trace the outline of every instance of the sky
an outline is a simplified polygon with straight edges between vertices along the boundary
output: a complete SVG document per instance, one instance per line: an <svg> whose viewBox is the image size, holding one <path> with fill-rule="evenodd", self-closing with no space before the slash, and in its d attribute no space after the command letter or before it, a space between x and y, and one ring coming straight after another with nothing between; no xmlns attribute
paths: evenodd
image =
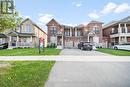
<svg viewBox="0 0 130 87"><path fill-rule="evenodd" d="M45 24L49 22L52 18L55 18L59 23L69 25L75 26L76 25L85 24L92 20L95 20L104 22L104 24L106 24L110 22L115 20L119 20L128 16L130 16L130 0L15 0L15 5L17 10L23 18L29 18L35 22L37 24L41 26L45 27Z"/></svg>

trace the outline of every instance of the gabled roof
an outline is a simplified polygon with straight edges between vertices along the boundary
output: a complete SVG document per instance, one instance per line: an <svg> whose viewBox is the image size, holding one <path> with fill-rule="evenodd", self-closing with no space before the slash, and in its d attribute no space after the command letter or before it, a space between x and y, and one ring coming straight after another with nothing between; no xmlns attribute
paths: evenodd
<svg viewBox="0 0 130 87"><path fill-rule="evenodd" d="M103 26L103 29L113 25L119 22L117 21L113 21Z"/></svg>
<svg viewBox="0 0 130 87"><path fill-rule="evenodd" d="M86 25L83 24L81 24L77 26L74 27L77 28L82 28Z"/></svg>
<svg viewBox="0 0 130 87"><path fill-rule="evenodd" d="M41 29L43 28L41 28L35 23L30 19L29 18L25 19L25 20L21 22L21 24L26 23L24 22L29 21L35 26L47 35L47 33L46 32Z"/></svg>
<svg viewBox="0 0 130 87"><path fill-rule="evenodd" d="M93 20L89 22L89 24L94 23L104 24L103 23L103 22Z"/></svg>
<svg viewBox="0 0 130 87"><path fill-rule="evenodd" d="M125 23L129 22L130 24L130 16L129 16L125 18L120 20L119 23Z"/></svg>
<svg viewBox="0 0 130 87"><path fill-rule="evenodd" d="M0 38L5 38L8 37L4 34L0 33Z"/></svg>
<svg viewBox="0 0 130 87"><path fill-rule="evenodd" d="M118 21L113 21L103 26L103 29L111 26L119 23L130 23L130 16L127 17Z"/></svg>
<svg viewBox="0 0 130 87"><path fill-rule="evenodd" d="M95 33L92 29L89 33L88 31L88 35L91 36L95 35Z"/></svg>
<svg viewBox="0 0 130 87"><path fill-rule="evenodd" d="M61 25L62 28L74 28L71 26L65 25Z"/></svg>
<svg viewBox="0 0 130 87"><path fill-rule="evenodd" d="M53 21L59 25L60 25L54 18L50 20L46 25L48 25Z"/></svg>
<svg viewBox="0 0 130 87"><path fill-rule="evenodd" d="M47 25L52 24L50 23L54 21L56 24L57 24L61 26L63 28L82 28L88 25L89 24L94 24L92 23L96 24L94 23L99 24L103 24L103 22L98 21L94 21L94 20L90 22L85 24L81 24L77 26L78 25L74 26L73 25L71 26L72 25L59 24L54 18L52 19L45 25L49 26Z"/></svg>

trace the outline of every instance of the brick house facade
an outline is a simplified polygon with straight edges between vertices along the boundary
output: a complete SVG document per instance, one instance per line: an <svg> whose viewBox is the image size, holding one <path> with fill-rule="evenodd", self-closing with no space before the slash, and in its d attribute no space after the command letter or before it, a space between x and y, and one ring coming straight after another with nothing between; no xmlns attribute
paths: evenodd
<svg viewBox="0 0 130 87"><path fill-rule="evenodd" d="M110 47L114 45L126 43L130 43L130 16L128 17L127 17L119 21L114 21L104 26L103 27L103 40L107 45L107 47Z"/></svg>
<svg viewBox="0 0 130 87"><path fill-rule="evenodd" d="M54 43L56 44L57 48L63 49L64 48L77 48L78 43L83 41L88 42L90 42L97 46L101 45L102 43L102 24L104 23L97 21L92 21L86 25L81 24L81 25L73 27L73 26L62 25L58 23L55 19L53 19L47 24L48 30L48 42L49 44Z"/></svg>

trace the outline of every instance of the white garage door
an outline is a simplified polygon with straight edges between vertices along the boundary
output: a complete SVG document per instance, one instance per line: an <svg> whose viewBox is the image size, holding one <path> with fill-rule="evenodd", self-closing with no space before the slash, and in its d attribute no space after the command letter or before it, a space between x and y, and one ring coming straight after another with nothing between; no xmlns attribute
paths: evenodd
<svg viewBox="0 0 130 87"><path fill-rule="evenodd" d="M97 43L98 45L99 41L99 37L95 36L93 38L94 43Z"/></svg>
<svg viewBox="0 0 130 87"><path fill-rule="evenodd" d="M65 41L65 47L68 48L72 48L73 46L73 41Z"/></svg>
<svg viewBox="0 0 130 87"><path fill-rule="evenodd" d="M52 43L56 43L57 39L56 41L56 37L51 36L50 39L51 44Z"/></svg>

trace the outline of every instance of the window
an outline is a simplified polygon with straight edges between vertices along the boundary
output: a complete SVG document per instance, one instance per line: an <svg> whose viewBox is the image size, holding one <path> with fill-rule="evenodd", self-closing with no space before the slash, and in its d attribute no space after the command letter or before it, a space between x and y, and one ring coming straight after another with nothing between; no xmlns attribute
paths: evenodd
<svg viewBox="0 0 130 87"><path fill-rule="evenodd" d="M53 34L56 34L57 32L57 31L56 27L51 27L50 31L52 35Z"/></svg>
<svg viewBox="0 0 130 87"><path fill-rule="evenodd" d="M69 30L65 30L65 36L70 36L70 30L68 29Z"/></svg>
<svg viewBox="0 0 130 87"><path fill-rule="evenodd" d="M2 38L0 38L0 44L2 44Z"/></svg>
<svg viewBox="0 0 130 87"><path fill-rule="evenodd" d="M99 34L100 33L100 29L98 27L94 27L93 30L95 34Z"/></svg>
<svg viewBox="0 0 130 87"><path fill-rule="evenodd" d="M77 30L77 36L81 36L81 31L79 30Z"/></svg>
<svg viewBox="0 0 130 87"><path fill-rule="evenodd" d="M21 28L20 30L20 26L15 29L17 30L15 31L20 32Z"/></svg>
<svg viewBox="0 0 130 87"><path fill-rule="evenodd" d="M126 33L125 27L122 27L121 31L122 29L122 33Z"/></svg>
<svg viewBox="0 0 130 87"><path fill-rule="evenodd" d="M26 31L25 29L26 33L31 33L32 32L31 25L26 25Z"/></svg>

